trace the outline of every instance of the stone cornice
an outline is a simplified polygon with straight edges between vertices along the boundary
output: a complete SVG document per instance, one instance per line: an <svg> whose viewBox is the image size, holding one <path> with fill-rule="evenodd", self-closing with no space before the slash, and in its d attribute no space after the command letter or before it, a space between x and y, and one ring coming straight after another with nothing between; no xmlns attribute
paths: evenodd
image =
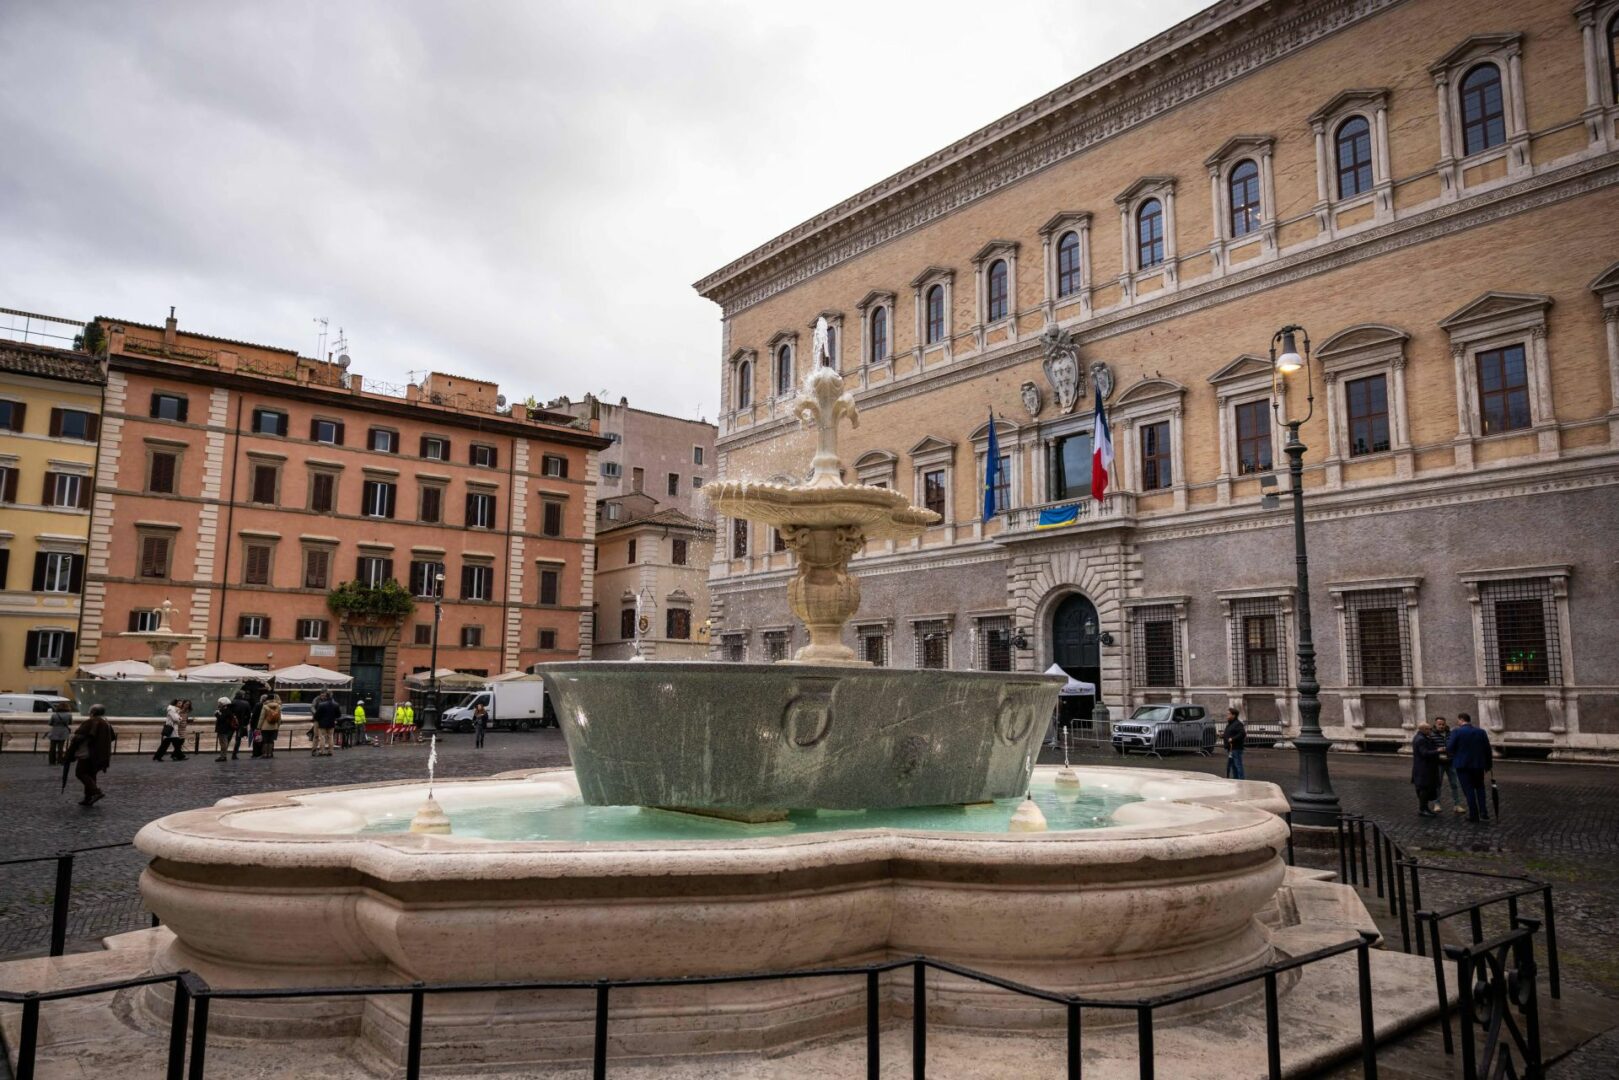
<svg viewBox="0 0 1619 1080"><path fill-rule="evenodd" d="M1179 106L1403 0L1316 0L1280 14L1270 0L1224 0L1058 89L814 217L694 284L700 294L721 303L726 318L833 266Z"/></svg>
<svg viewBox="0 0 1619 1080"><path fill-rule="evenodd" d="M1612 152L1447 203L1322 244L1314 244L1253 267L1184 286L1162 297L1140 301L1085 320L1068 322L1076 343L1086 346L1322 273L1378 257L1619 183L1619 152ZM864 410L1016 366L1039 354L1039 339L1031 338L985 353L965 356L917 375L877 385L853 395ZM754 425L718 439L717 445L726 452L778 437L790 419Z"/></svg>

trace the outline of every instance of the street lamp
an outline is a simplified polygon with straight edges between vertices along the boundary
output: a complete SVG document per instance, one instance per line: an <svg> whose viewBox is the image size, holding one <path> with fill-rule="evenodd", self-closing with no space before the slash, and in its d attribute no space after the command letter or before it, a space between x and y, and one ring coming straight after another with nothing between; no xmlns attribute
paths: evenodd
<svg viewBox="0 0 1619 1080"><path fill-rule="evenodd" d="M439 720L440 711L437 656L440 623L442 612L442 596L445 577L441 571L434 575L434 612L432 632L432 645L430 659L430 689L428 702L423 711L423 718L418 730L422 733L435 733L440 731Z"/></svg>
<svg viewBox="0 0 1619 1080"><path fill-rule="evenodd" d="M1327 757L1331 742L1324 737L1319 721L1320 706L1311 615L1302 479L1302 459L1306 448L1299 436L1301 426L1313 416L1313 379L1309 368L1310 342L1305 328L1292 323L1274 333L1269 351L1273 370L1273 412L1276 408L1285 376L1305 370L1308 408L1304 417L1288 420L1288 437L1284 450L1289 459L1297 583L1298 636L1297 651L1300 733L1294 741L1299 757L1299 784L1290 796L1294 824L1323 827L1336 826L1341 814L1340 802L1331 785ZM1297 337L1303 337L1303 353L1298 352Z"/></svg>

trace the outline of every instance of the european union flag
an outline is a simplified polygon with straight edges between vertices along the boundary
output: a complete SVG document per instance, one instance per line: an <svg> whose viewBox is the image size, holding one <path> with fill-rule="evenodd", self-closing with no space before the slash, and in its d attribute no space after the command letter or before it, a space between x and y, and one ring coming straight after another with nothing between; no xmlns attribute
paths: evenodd
<svg viewBox="0 0 1619 1080"><path fill-rule="evenodd" d="M1051 528L1069 525L1077 523L1079 512L1078 503L1054 507L1044 507L1040 511L1037 528Z"/></svg>
<svg viewBox="0 0 1619 1080"><path fill-rule="evenodd" d="M983 513L982 520L987 523L997 513L995 490L1000 475L1000 458L993 411L991 409L989 423L989 435L984 476L983 501Z"/></svg>

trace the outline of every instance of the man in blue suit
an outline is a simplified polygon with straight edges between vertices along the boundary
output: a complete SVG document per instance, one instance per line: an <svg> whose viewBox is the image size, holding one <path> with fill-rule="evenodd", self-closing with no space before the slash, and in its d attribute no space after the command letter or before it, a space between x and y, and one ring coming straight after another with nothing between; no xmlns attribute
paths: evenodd
<svg viewBox="0 0 1619 1080"><path fill-rule="evenodd" d="M1463 712L1457 714L1458 724L1451 732L1446 743L1446 751L1457 773L1467 804L1469 821L1489 821L1484 784L1484 775L1492 771L1493 753L1487 732L1473 724L1470 714Z"/></svg>

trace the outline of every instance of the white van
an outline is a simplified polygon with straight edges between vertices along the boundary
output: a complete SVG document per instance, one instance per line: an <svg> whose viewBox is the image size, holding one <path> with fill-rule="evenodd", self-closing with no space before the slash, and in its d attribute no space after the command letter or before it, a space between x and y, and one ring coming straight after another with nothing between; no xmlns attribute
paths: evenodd
<svg viewBox="0 0 1619 1080"><path fill-rule="evenodd" d="M446 730L468 732L473 730L472 715L477 704L482 704L489 710L489 728L525 731L541 725L545 718L545 688L541 681L509 681L493 683L486 689L475 694L456 707L445 710L440 722Z"/></svg>
<svg viewBox="0 0 1619 1080"><path fill-rule="evenodd" d="M0 714L47 714L55 710L59 702L70 714L73 709L71 701L59 695L36 693L9 693L0 695Z"/></svg>

